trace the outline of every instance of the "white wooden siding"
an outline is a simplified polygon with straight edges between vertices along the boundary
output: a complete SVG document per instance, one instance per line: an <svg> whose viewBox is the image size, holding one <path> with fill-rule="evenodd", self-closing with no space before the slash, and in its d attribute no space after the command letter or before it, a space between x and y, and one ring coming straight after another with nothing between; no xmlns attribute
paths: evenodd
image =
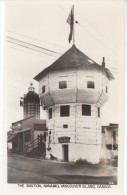
<svg viewBox="0 0 127 195"><path fill-rule="evenodd" d="M52 107L53 111L52 115L53 117L52 119L48 119L47 121L47 125L49 130L52 131L52 141L56 143L58 143L58 138L62 136L67 136L71 137L70 142L73 143L75 142L89 144L100 144L101 142L101 127L100 118L98 118L97 111L97 106L95 105L91 105L91 116L82 116L82 104L77 103L79 104L71 103L73 104L67 104L65 105L70 105L70 116L68 117L60 117L60 108L61 104L58 104ZM64 123L68 125L68 128L63 128Z"/></svg>
<svg viewBox="0 0 127 195"><path fill-rule="evenodd" d="M68 103L77 102L89 104L94 104L98 103L98 106L101 107L107 100L107 98L103 98L101 97L103 100L99 99L103 91L104 94L106 94L106 85L108 88L108 83L109 81L106 75L101 73L100 71L92 70L88 70L80 69L76 70L74 69L70 70L66 69L61 71L57 70L53 71L45 76L40 82L39 85L39 91L40 97L43 103L47 107L57 104ZM59 81L66 81L67 83L67 88L63 89L59 89ZM87 88L87 81L91 81L89 80L93 80L95 85L95 88ZM42 93L42 88L45 84L45 93Z"/></svg>

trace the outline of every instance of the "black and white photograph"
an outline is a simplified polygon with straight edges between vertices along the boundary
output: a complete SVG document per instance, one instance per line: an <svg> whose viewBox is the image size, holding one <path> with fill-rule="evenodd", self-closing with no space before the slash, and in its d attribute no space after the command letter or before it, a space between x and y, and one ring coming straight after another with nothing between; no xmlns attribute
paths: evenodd
<svg viewBox="0 0 127 195"><path fill-rule="evenodd" d="M100 190L100 194L114 194L122 195L123 189L123 178L124 124L124 84L125 50L125 4L121 1L98 1L66 1L62 0L58 1L45 0L37 1L7 1L5 5L5 50L3 75L3 134L5 143L3 151L6 170L6 181L6 185L12 186L17 186L21 190L26 186L34 190L34 188L46 188L47 191L53 188L62 188L65 195L64 189L73 188L73 190L79 190L79 194L84 194L86 190L92 194ZM41 194L43 189L39 189Z"/></svg>

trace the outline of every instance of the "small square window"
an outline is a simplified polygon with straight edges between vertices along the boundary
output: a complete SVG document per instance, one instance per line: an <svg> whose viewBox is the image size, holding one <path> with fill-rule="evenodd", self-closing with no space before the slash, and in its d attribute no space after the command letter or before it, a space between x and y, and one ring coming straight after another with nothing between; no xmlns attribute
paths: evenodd
<svg viewBox="0 0 127 195"><path fill-rule="evenodd" d="M45 84L42 88L42 93L45 93Z"/></svg>
<svg viewBox="0 0 127 195"><path fill-rule="evenodd" d="M63 128L68 128L68 126L69 125L65 124L64 123Z"/></svg>
<svg viewBox="0 0 127 195"><path fill-rule="evenodd" d="M65 81L59 81L59 89L63 89L67 88L67 82Z"/></svg>
<svg viewBox="0 0 127 195"><path fill-rule="evenodd" d="M84 105L83 103L82 108L82 115L85 116L91 116L91 105Z"/></svg>
<svg viewBox="0 0 127 195"><path fill-rule="evenodd" d="M98 107L98 118L100 118L100 107Z"/></svg>
<svg viewBox="0 0 127 195"><path fill-rule="evenodd" d="M63 117L68 117L70 114L70 106L68 105L64 106L61 106L60 109L60 116Z"/></svg>
<svg viewBox="0 0 127 195"><path fill-rule="evenodd" d="M49 119L52 119L52 108L49 108Z"/></svg>
<svg viewBox="0 0 127 195"><path fill-rule="evenodd" d="M87 88L95 88L95 86L94 81L87 81Z"/></svg>

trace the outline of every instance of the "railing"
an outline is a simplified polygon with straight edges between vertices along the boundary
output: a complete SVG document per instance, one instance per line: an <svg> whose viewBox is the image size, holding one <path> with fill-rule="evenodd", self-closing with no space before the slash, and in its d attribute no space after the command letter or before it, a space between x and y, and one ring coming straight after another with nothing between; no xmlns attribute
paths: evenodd
<svg viewBox="0 0 127 195"><path fill-rule="evenodd" d="M33 142L29 143L26 147L26 152L27 154L39 146L41 146L45 141L43 136L38 136Z"/></svg>
<svg viewBox="0 0 127 195"><path fill-rule="evenodd" d="M113 145L115 145L118 151L118 145L113 139Z"/></svg>

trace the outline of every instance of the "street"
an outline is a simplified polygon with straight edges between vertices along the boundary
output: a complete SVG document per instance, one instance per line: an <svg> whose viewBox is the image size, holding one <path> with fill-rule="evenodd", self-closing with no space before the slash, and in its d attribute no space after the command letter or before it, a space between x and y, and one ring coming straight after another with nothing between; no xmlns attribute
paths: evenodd
<svg viewBox="0 0 127 195"><path fill-rule="evenodd" d="M8 159L8 183L38 183L47 184L45 183L54 184L106 184L117 184L116 170L117 168L109 166L109 167L105 166L95 165L83 165L71 163L52 161L49 160L35 159L19 156L9 154Z"/></svg>

